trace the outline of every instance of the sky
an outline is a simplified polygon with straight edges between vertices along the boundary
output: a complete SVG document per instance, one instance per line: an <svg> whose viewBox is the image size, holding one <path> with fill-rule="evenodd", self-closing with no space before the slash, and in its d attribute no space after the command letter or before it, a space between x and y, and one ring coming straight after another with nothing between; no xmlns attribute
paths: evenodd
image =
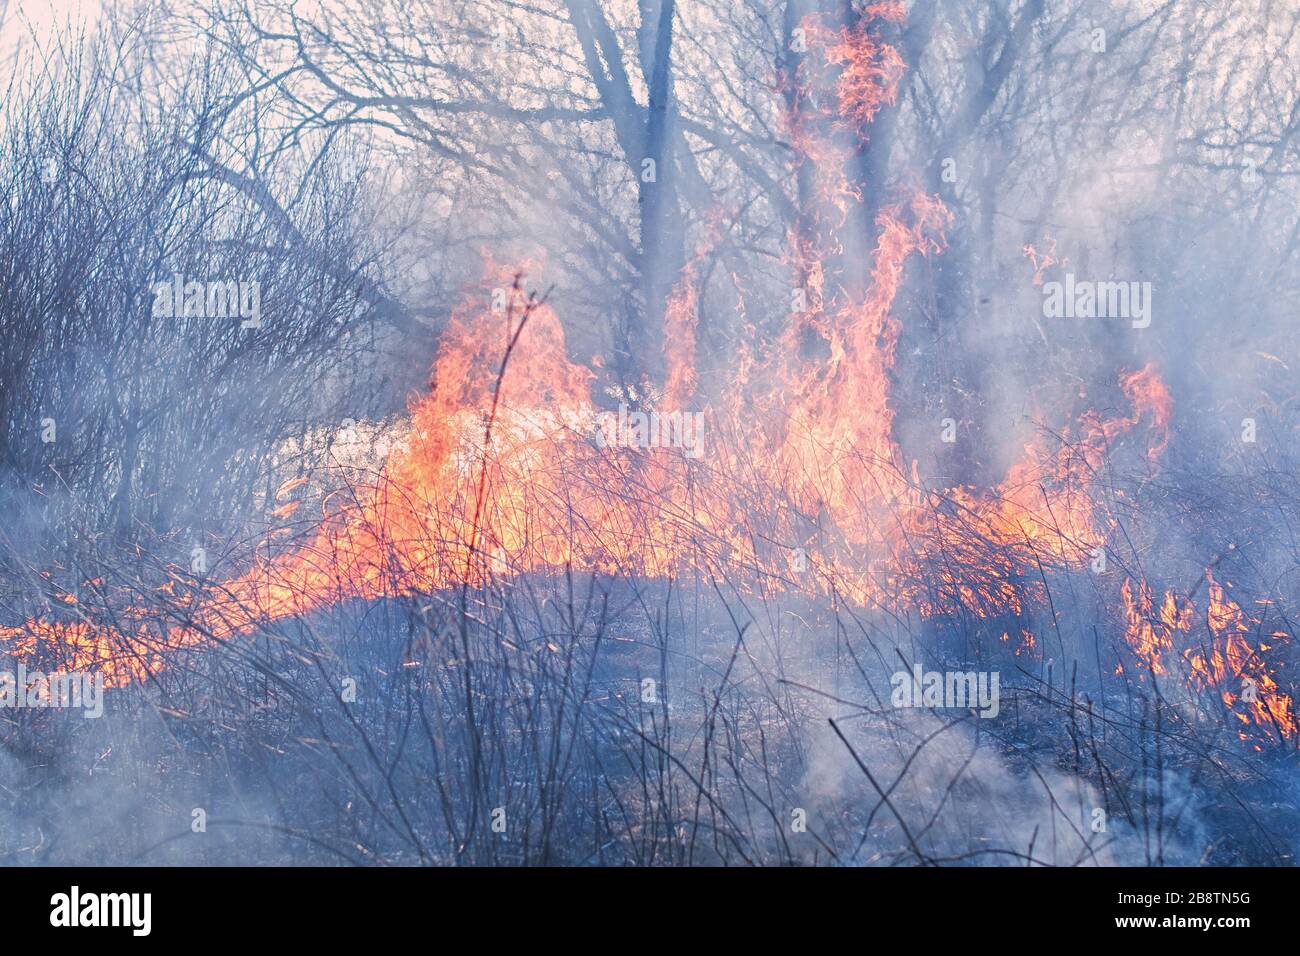
<svg viewBox="0 0 1300 956"><path fill-rule="evenodd" d="M0 0L0 61L8 66L14 53L24 44L46 42L57 27L81 24L89 25L98 19L102 6L101 0Z"/></svg>

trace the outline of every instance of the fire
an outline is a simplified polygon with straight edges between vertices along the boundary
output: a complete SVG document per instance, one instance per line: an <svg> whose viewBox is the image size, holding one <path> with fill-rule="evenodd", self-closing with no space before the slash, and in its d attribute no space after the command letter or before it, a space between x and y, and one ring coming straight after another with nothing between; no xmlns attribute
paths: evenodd
<svg viewBox="0 0 1300 956"><path fill-rule="evenodd" d="M1034 285L1042 285L1047 269L1053 266L1063 266L1067 264L1068 260L1058 255L1056 239L1049 237L1044 237L1044 248L1040 251L1034 244L1027 244L1022 247L1023 254L1030 259L1034 272L1032 281Z"/></svg>
<svg viewBox="0 0 1300 956"><path fill-rule="evenodd" d="M1177 675L1192 694L1215 695L1243 726L1237 730L1242 740L1251 741L1271 739L1294 743L1298 738L1293 699L1278 686L1262 653L1269 648L1261 642L1253 646L1248 636L1263 623L1247 615L1207 568L1208 601L1203 619L1204 630L1199 630L1196 606L1192 598L1167 589L1157 610L1152 589L1146 581L1125 580L1121 592L1127 624L1124 638L1143 669L1159 678Z"/></svg>
<svg viewBox="0 0 1300 956"><path fill-rule="evenodd" d="M695 362L700 268L716 238L717 221L680 276L667 307L666 382L655 404L628 410L629 417L701 413L709 451L699 459L675 447L627 447L597 440L602 409L593 397L596 372L568 358L562 321L550 305L525 296L519 276L536 267L486 264L482 281L467 291L442 334L430 392L412 403L402 440L389 449L376 476L325 498L319 523L292 547L273 547L273 534L241 573L214 583L176 570L165 607L133 601L115 610L117 624L35 620L0 631L12 655L57 660L66 670L100 669L111 687L146 679L178 649L237 639L272 621L304 615L344 601L427 593L531 573L584 572L666 578L694 573L736 579L739 586L838 595L862 605L929 616L961 610L981 618L1018 614L1038 599L1042 567L1083 567L1111 530L1092 489L1115 441L1145 424L1147 459L1156 463L1168 445L1173 401L1152 364L1119 377L1129 414L1111 418L1085 411L1054 448L1036 441L995 488L925 488L895 438L890 383L901 326L892 309L910 260L940 252L950 213L936 198L915 192L881 209L869 270L847 260L839 231L859 193L845 173L851 147L896 91L903 61L864 21L858 28L833 30L807 20L810 36L833 72L838 111L831 125L805 114L802 90L790 122L800 162L816 165L828 216L813 214L791 237L790 267L804 294L766 358L747 348L726 387L702 390ZM1245 722L1295 737L1294 711L1248 639L1252 623L1211 578L1207 645L1192 642L1192 602L1169 591L1158 605L1150 585L1126 580L1121 590L1128 647L1152 675L1167 676L1181 652L1193 687L1221 689L1223 702ZM286 497L306 481L294 476L278 486L274 516L286 520L299 505ZM901 6L886 2L870 9L876 19L901 20ZM1036 650L1035 636L1022 628L1015 654ZM509 289L503 308L492 309L493 290ZM790 571L794 550L806 556L806 570Z"/></svg>
<svg viewBox="0 0 1300 956"><path fill-rule="evenodd" d="M925 198L913 203L910 226L899 208L883 212L870 291L827 317L832 359L791 384L754 378L754 407L788 406L783 429L775 438L758 418L740 422L720 409L703 410L712 452L698 461L676 448L603 447L592 439L599 410L592 397L594 373L568 359L560 317L547 305L530 306L516 288L504 314L480 307L492 290L512 282L512 270L497 265L451 316L433 372L433 392L412 405L404 442L390 451L379 477L327 502L319 527L295 549L255 559L247 572L213 586L177 572L173 599L186 623L164 623L147 607L128 607L121 616L138 625L117 632L88 624L33 621L0 634L21 657L48 643L71 653L70 668L102 667L111 686L139 680L175 649L248 633L264 622L302 615L342 601L434 591L500 576L578 568L592 572L663 577L744 569L766 578L766 586L839 592L864 603L935 614L960 601L980 615L1021 611L1022 592L1010 582L1038 559L1081 562L1098 540L1087 488L1110 440L1149 412L1151 396L1163 394L1151 368L1125 379L1135 407L1130 418L1106 421L1085 414L1078 442L1049 453L1032 448L996 490L925 491L902 469L903 454L893 438L888 386L899 326L889 311L908 255L936 248L930 231L943 221L943 208ZM753 532L757 523L796 546L790 511L824 516L830 532L810 552L813 573L803 582L789 582L787 548L760 548ZM294 478L279 486L274 514L286 514L283 497L302 483ZM500 376L501 356L513 338L510 364Z"/></svg>
<svg viewBox="0 0 1300 956"><path fill-rule="evenodd" d="M814 15L805 19L805 26L817 44L824 48L824 57L827 64L838 69L838 77L835 84L838 106L837 120L864 140L868 129L881 107L895 102L898 86L905 69L904 62L896 49L879 41L872 27L872 21L879 20L901 23L906 15L901 3L886 2L872 5L863 10L854 26L831 30L823 26Z"/></svg>

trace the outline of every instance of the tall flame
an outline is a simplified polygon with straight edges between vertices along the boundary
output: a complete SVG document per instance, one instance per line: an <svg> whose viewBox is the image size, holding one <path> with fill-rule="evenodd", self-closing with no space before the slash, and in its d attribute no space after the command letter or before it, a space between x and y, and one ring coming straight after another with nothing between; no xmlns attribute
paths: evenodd
<svg viewBox="0 0 1300 956"><path fill-rule="evenodd" d="M813 214L791 238L791 267L804 293L804 307L791 314L769 359L747 351L725 388L702 389L696 366L696 324L702 266L717 238L718 219L682 274L667 305L667 378L659 408L622 409L616 434L634 440L608 442L610 413L592 399L594 372L568 359L562 322L551 306L526 299L517 278L528 267L487 263L482 283L469 290L442 334L429 394L412 403L403 436L371 478L326 498L320 522L290 548L268 542L241 573L215 584L176 571L167 601L115 608L117 625L39 620L0 630L11 654L81 670L97 668L116 686L144 679L180 648L239 638L270 621L299 616L343 601L428 592L515 575L571 569L670 578L691 572L747 577L765 588L832 592L863 604L934 616L959 607L982 617L1018 613L1035 588L1019 582L1045 562L1081 566L1106 539L1091 488L1117 437L1147 423L1147 458L1156 462L1168 444L1173 402L1153 366L1122 374L1118 384L1132 411L1114 419L1087 411L1059 448L1032 443L995 489L925 489L895 439L890 381L901 327L892 310L910 258L940 251L950 214L936 198L916 193L879 211L869 269L859 292L839 233L859 192L845 172L852 147L897 88L903 61L868 27L871 19L899 20L899 4L878 4L854 28L829 29L807 21L824 63L837 70L835 124L790 117L801 162L817 165L827 217ZM1185 651L1194 682L1221 688L1230 676L1250 676L1259 692L1239 714L1294 736L1293 706L1262 666L1239 608L1211 581L1208 648ZM1122 591L1128 644L1153 675L1162 675L1191 624L1191 605L1170 593L1157 611L1150 587L1125 581ZM679 429L694 402L705 425L707 455L647 439L666 420ZM806 552L810 573L792 576L788 559L797 548ZM510 288L504 308L492 310L490 290ZM1034 649L1035 637L1025 630L1022 649ZM1237 690L1222 696L1234 708Z"/></svg>

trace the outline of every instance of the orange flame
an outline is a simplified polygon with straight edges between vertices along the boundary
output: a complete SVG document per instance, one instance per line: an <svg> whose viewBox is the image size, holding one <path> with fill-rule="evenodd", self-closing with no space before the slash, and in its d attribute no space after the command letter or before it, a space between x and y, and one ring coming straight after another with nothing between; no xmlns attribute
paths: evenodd
<svg viewBox="0 0 1300 956"><path fill-rule="evenodd" d="M961 609L982 617L1019 612L1036 587L1020 581L1046 561L1069 566L1084 563L1107 536L1091 489L1116 437L1148 422L1147 457L1154 462L1168 446L1173 401L1151 364L1119 379L1132 413L1123 418L1084 413L1072 438L1053 450L1035 442L995 489L924 490L895 439L890 378L901 327L892 309L910 258L939 251L950 214L936 198L915 194L882 210L865 290L844 281L839 215L792 236L792 267L806 294L806 310L789 318L768 361L746 352L721 404L710 405L700 393L695 352L701 262L716 239L713 230L684 270L668 303L665 395L658 408L602 410L591 397L595 373L569 359L559 316L518 291L518 269L487 263L484 279L454 311L441 338L430 394L414 402L403 435L372 478L324 501L322 519L295 548L257 554L243 573L213 584L178 573L166 610L132 604L118 609L115 627L93 626L88 615L71 622L36 620L0 632L18 657L56 658L69 670L101 669L114 687L146 678L177 649L236 638L274 620L301 616L343 601L428 592L527 573L579 570L669 578L692 572L745 577L747 586L835 593L855 602L930 615ZM850 31L813 27L826 63L837 68L838 129L859 136L896 89L903 62L866 29L870 19L900 20L901 6L885 2ZM1258 693L1240 715L1293 737L1294 711L1245 638L1250 622L1212 581L1208 652L1184 651L1195 682L1221 688L1230 675L1251 677ZM1191 625L1191 604L1169 592L1157 611L1151 587L1126 581L1122 590L1128 644L1153 675L1163 675ZM841 214L857 194L844 175L845 148L836 134L791 117L802 159L827 169L825 199ZM286 519L299 502L281 500L303 482L294 478L279 485L276 514ZM491 289L511 288L506 310L486 308ZM793 549L804 548L807 570L790 574ZM1035 636L1022 628L1017 654L1036 649ZM802 354L806 339L822 349L815 361ZM698 420L683 417L692 401L702 406Z"/></svg>
<svg viewBox="0 0 1300 956"><path fill-rule="evenodd" d="M1253 646L1246 636L1262 622L1248 616L1206 569L1209 598L1204 620L1206 631L1197 637L1195 625L1196 608L1192 600L1168 589L1157 613L1151 587L1144 581L1139 582L1135 596L1131 579L1126 579L1121 591L1127 623L1125 639L1144 668L1157 677L1177 670L1191 693L1213 692L1243 726L1238 735L1246 741L1271 738L1298 743L1296 717L1292 698L1281 690L1262 655L1265 645Z"/></svg>

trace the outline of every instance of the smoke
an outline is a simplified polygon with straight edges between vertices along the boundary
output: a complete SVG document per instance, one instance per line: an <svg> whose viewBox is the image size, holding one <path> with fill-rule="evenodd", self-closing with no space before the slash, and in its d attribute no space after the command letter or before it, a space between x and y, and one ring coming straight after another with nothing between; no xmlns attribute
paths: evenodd
<svg viewBox="0 0 1300 956"><path fill-rule="evenodd" d="M367 860L716 861L1098 865L1285 856L1253 808L1294 797L1289 701L1297 578L1295 183L1263 84L1224 75L1263 39L1268 61L1285 41L1250 26L1204 45L1192 11L1170 13L1189 47L1169 50L1162 24L1082 5L1061 22L1024 3L1004 25L977 4L905 34L902 7L883 3L849 26L791 4L779 17L682 4L673 56L656 71L655 4L590 5L573 21L531 14L517 31L497 31L492 4L469 7L429 76L418 59L333 78L322 102L307 70L274 108L304 112L301 136L322 151L245 176L238 149L217 156L207 87L163 103L167 135L90 158L62 143L83 178L109 184L116 243L80 256L101 201L50 175L11 127L4 167L15 184L6 260L86 264L6 312L12 559L25 594L5 609L4 637L20 650L112 653L126 678L144 678L170 635L205 648L110 696L108 716L84 728L26 714L6 724L1 768L23 783L0 803L13 861L319 859L356 846ZM326 435L401 401L418 387L403 453L371 460L382 487L320 468ZM887 687L902 658L930 670L999 674L996 717L956 706L893 707ZM238 308L141 310L135 299L168 274L257 294L226 327ZM360 114L378 139L332 166L324 144L349 140L335 82L369 104L393 99L365 83L398 75L404 111ZM555 289L503 381L496 294L521 294ZM394 13L381 3L315 32L311 43L356 52ZM689 403L738 412L751 427L724 478L710 456L723 439ZM555 432L557 404L592 406L617 401L593 443ZM1140 409L1125 374L1149 368L1171 387L1172 422ZM225 49L235 58L297 57L238 39L291 35L234 14ZM1236 597L1232 628L1206 603L1209 567ZM238 539L231 565L184 567L213 538ZM519 442L489 469L483 419ZM482 824L494 811L529 824L497 843ZM47 247L20 230L71 208ZM1278 681L1263 719L1240 681ZM444 8L434 3L402 22L443 34ZM997 48L1010 68L1000 79L966 51ZM497 267L476 287L483 261L521 261L514 291ZM445 325L432 383L413 374ZM833 574L818 537L851 539ZM297 707L266 730L274 687ZM461 70L476 78L471 102L445 83ZM1135 612L1120 597L1146 587L1157 600ZM196 124L212 142L171 149ZM371 682L355 710L339 689ZM1198 133L1241 128L1237 144ZM689 458L626 456L671 447ZM47 416L62 438L37 443ZM1232 92L1232 124L1215 112Z"/></svg>
<svg viewBox="0 0 1300 956"><path fill-rule="evenodd" d="M829 726L813 736L805 787L814 794L819 806L869 808L871 823L847 863L876 865L910 864L1096 866L1149 864L1140 833L1102 795L1092 781L1013 751L1004 754L1005 736L978 728L978 717L960 721L961 713L914 711L875 719L841 718L836 721L858 758ZM1165 864L1196 862L1180 841L1196 837L1182 831L1163 846ZM870 783L858 760L865 764L876 784Z"/></svg>

